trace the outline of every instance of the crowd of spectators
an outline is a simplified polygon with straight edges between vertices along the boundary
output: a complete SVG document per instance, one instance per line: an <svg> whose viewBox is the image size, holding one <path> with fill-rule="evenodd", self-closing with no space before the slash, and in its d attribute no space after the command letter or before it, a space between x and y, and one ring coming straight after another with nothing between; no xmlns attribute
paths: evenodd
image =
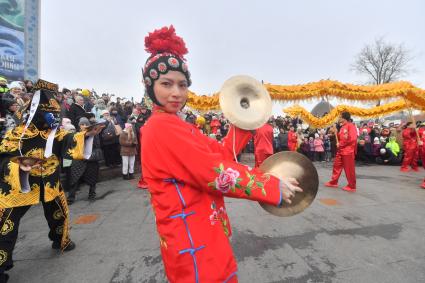
<svg viewBox="0 0 425 283"><path fill-rule="evenodd" d="M419 122L416 123L417 134L414 126L411 122L407 123L385 123L387 126L375 121L364 121L355 123L358 130L356 161L361 164L400 165L403 159L404 147L406 140L403 136L403 131L410 131L418 137L417 152L419 162L422 150L422 144L421 140L425 138L422 134L425 130L425 123ZM337 150L337 139L336 134L339 130L339 125L335 125L322 129L316 129L302 123L302 121L296 118L278 116L276 117L271 117L269 121L273 128L273 146L274 152L287 151L296 151L303 154L313 161L322 162L332 162ZM219 141L226 135L230 124L220 112L211 112L204 114L195 114L190 111L184 111L183 118L188 122L193 124L206 135ZM244 151L254 153L254 146L251 140Z"/></svg>
<svg viewBox="0 0 425 283"><path fill-rule="evenodd" d="M66 176L64 184L65 190L70 192L71 197L68 202L72 203L75 198L75 192L82 181L90 186L89 198L94 199L95 186L99 170L99 160L109 167L122 166L123 179L134 179L135 164L140 163L140 158L137 158L140 133L140 129L149 117L151 112L143 102L138 103L108 94L97 95L96 91L90 91L86 89L76 89L72 90L64 88L57 95L57 99L61 106L61 128L71 132L81 131L96 123L102 123L106 126L99 135L95 137L92 155L89 159L81 161L73 160L63 160L62 169ZM29 81L22 82L18 81L7 82L6 78L0 77L0 142L4 137L7 131L16 127L19 122L14 112L29 103L33 95L33 83Z"/></svg>
<svg viewBox="0 0 425 283"><path fill-rule="evenodd" d="M134 164L138 159L140 130L151 114L151 110L143 102L137 103L132 100L124 99L107 94L97 95L96 91L90 91L86 89L77 89L71 90L64 87L57 96L61 109L62 127L69 131L82 131L81 125L86 124L85 117L91 123L103 121L106 126L97 138L97 145L101 151L96 158L104 160L105 165L111 167L123 165L123 179L134 179ZM335 134L338 130L338 125L322 129L317 129L303 125L302 121L296 118L278 116L270 118L269 122L273 129L273 142L274 152L287 151L298 151L314 161L321 162L331 162L335 156L337 148L337 139ZM361 163L373 163L391 165L399 165L403 157L403 129L412 125L400 124L390 124L386 127L372 121L358 124L358 140L356 160ZM0 77L0 141L8 129L14 128L18 121L14 115L15 111L30 101L33 94L33 83L29 81L16 81L8 82L6 78ZM197 113L184 109L181 114L181 118L194 125L206 135L219 141L228 133L230 122L219 112ZM251 140L244 151L249 153L255 150ZM417 123L419 129L418 134L421 139L425 124ZM422 144L418 144L418 150L421 151ZM63 164L70 166L68 161Z"/></svg>

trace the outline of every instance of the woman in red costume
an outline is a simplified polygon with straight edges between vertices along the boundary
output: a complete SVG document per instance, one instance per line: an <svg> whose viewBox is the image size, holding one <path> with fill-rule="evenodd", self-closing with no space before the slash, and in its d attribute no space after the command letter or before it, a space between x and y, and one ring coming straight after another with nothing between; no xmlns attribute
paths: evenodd
<svg viewBox="0 0 425 283"><path fill-rule="evenodd" d="M163 261L167 278L171 282L237 282L237 267L228 237L232 234L224 202L224 196L253 200L279 206L283 201L289 202L296 192L301 190L294 179L288 180L280 180L272 176L264 174L257 169L251 169L234 161L233 143L232 139L235 131L235 150L238 154L251 137L251 133L234 127L230 128L228 135L221 144L201 134L194 126L183 121L176 114L185 106L191 81L184 56L187 52L184 41L175 34L173 26L152 32L145 39L146 50L152 54L148 59L143 70L144 83L149 96L155 104L152 116L143 128L142 142L143 168L144 178L148 184L153 209L155 213Z"/></svg>

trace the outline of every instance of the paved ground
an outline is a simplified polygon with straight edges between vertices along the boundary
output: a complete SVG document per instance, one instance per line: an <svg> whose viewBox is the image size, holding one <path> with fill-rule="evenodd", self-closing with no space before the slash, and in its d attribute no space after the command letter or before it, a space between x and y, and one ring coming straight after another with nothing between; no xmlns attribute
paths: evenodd
<svg viewBox="0 0 425 283"><path fill-rule="evenodd" d="M338 190L320 187L318 196L312 206L299 215L288 218L279 218L267 214L254 202L229 199L227 203L234 231L232 243L238 261L240 282L425 282L425 190L418 188L425 172L400 174L397 167L357 167L358 193L351 194ZM63 255L51 250L47 236L48 230L40 206L31 208L22 221L18 242L15 251L15 267L10 273L12 282L48 283L53 282L166 282L159 252L159 245L153 221L153 217L146 192L135 189L135 182L115 179L99 184L99 199L94 203L87 202L85 187L78 196L79 200L71 208L72 238L77 244L77 249ZM330 176L331 165L321 163L317 165L322 184Z"/></svg>

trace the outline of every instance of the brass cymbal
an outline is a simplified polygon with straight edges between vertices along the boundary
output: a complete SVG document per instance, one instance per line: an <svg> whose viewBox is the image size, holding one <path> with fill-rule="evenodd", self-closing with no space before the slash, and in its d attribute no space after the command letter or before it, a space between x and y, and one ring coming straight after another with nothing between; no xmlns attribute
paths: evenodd
<svg viewBox="0 0 425 283"><path fill-rule="evenodd" d="M267 122L272 113L272 102L268 92L262 83L251 77L243 75L239 75L226 80L220 91L219 98L220 107L225 117L234 125L242 129L251 130L259 128Z"/></svg>
<svg viewBox="0 0 425 283"><path fill-rule="evenodd" d="M290 177L296 178L299 183L299 187L303 188L303 192L297 192L291 200L291 205L285 202L279 207L267 204L261 203L260 204L262 208L273 215L282 217L291 216L300 213L312 203L317 193L319 184L318 174L316 169L312 162L308 158L301 154L296 152L280 152L273 155L266 159L260 166L260 168L264 173L268 173L280 179Z"/></svg>

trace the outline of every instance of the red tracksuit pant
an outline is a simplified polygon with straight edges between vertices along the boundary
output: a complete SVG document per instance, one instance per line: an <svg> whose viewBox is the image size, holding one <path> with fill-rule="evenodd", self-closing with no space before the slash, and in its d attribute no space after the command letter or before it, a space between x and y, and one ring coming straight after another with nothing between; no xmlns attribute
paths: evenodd
<svg viewBox="0 0 425 283"><path fill-rule="evenodd" d="M348 187L352 189L356 189L356 185L355 164L355 156L353 152L353 154L345 155L341 155L338 151L337 153L334 160L332 177L330 183L336 185L338 184L338 181L343 169L344 169L345 173L348 183Z"/></svg>
<svg viewBox="0 0 425 283"><path fill-rule="evenodd" d="M412 149L409 149L405 150L403 161L401 167L403 169L408 169L409 165L410 166L414 169L415 169L419 166L417 165L418 157L418 149L416 148Z"/></svg>

